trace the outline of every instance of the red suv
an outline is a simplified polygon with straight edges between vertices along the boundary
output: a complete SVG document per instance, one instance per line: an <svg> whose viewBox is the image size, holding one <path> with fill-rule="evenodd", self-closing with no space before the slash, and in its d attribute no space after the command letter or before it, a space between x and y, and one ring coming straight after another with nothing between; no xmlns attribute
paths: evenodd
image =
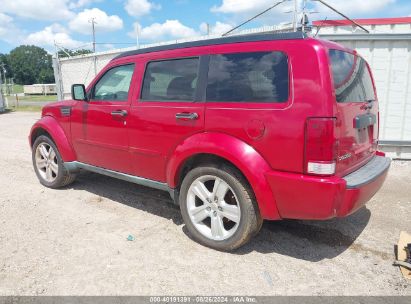
<svg viewBox="0 0 411 304"><path fill-rule="evenodd" d="M332 42L309 38L305 34L297 32L284 34L263 34L215 39L149 48L124 53L116 57L102 70L88 87L78 84L72 86L72 100L50 104L43 108L42 117L33 127L29 137L35 171L42 185L53 188L65 186L73 182L78 170L88 170L168 192L180 207L186 225L193 238L204 245L221 250L232 250L246 243L261 227L263 219L327 219L346 216L361 208L383 185L391 161L378 151L378 104L373 80L368 63L354 51Z"/></svg>

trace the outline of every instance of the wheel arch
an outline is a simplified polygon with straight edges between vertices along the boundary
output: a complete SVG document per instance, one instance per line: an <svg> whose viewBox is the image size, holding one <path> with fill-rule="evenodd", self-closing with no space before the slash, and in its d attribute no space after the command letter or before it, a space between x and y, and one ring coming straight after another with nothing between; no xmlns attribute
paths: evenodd
<svg viewBox="0 0 411 304"><path fill-rule="evenodd" d="M62 159L64 162L76 160L76 155L73 148L70 143L62 127L55 118L49 116L45 116L35 123L31 129L29 137L29 141L31 148L35 141L39 136L44 135L49 137L54 142L58 149Z"/></svg>
<svg viewBox="0 0 411 304"><path fill-rule="evenodd" d="M45 129L41 127L38 127L33 130L32 130L30 138L30 143L31 147L33 146L35 141L38 137L43 135L48 137L54 141L51 135Z"/></svg>
<svg viewBox="0 0 411 304"><path fill-rule="evenodd" d="M222 162L232 166L238 170L244 177L252 189L257 200L261 215L264 219L280 219L273 193L265 177L265 173L271 168L261 155L252 147L246 143L228 134L208 132L195 135L187 139L176 148L174 153L170 158L167 165L166 173L168 185L172 188L178 188L181 184L182 179L189 169L205 163Z"/></svg>

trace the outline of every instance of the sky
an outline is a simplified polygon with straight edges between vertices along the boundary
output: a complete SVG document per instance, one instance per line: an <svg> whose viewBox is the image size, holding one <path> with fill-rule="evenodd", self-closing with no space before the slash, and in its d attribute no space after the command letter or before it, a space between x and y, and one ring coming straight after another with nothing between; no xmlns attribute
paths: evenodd
<svg viewBox="0 0 411 304"><path fill-rule="evenodd" d="M95 20L97 51L128 47L137 45L137 32L140 44L145 44L192 37L207 34L207 23L212 34L220 34L278 2L278 0L0 0L0 53L5 53L22 44L35 45L45 48L50 53L55 52L55 42L58 46L70 49L84 48L91 49L92 33L91 18ZM349 16L355 18L402 17L411 16L411 0L325 0L330 4ZM288 0L268 13L252 22L244 28L257 27L265 25L274 25L292 21L293 0ZM331 19L339 19L337 15L316 1L307 0L307 10L313 12L309 16L310 20ZM298 0L299 8L303 6L303 0Z"/></svg>

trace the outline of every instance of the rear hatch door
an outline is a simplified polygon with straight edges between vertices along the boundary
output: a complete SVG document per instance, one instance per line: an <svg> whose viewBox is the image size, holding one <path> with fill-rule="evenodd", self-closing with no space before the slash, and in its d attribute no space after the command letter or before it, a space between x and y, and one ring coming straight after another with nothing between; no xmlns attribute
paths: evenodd
<svg viewBox="0 0 411 304"><path fill-rule="evenodd" d="M358 55L343 51L330 49L329 54L330 65L335 94L337 113L336 134L338 141L336 171L337 175L343 176L357 169L369 161L375 153L377 145L378 131L378 103L374 86L370 70L368 65L364 59Z"/></svg>

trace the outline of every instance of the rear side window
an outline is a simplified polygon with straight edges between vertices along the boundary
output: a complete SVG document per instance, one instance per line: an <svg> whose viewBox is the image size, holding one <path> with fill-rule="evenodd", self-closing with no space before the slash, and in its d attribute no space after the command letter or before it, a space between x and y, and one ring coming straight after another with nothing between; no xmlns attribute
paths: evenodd
<svg viewBox="0 0 411 304"><path fill-rule="evenodd" d="M207 101L224 102L287 102L289 93L289 83L288 60L286 55L282 52L253 52L251 53L242 53L213 55L211 58L208 76L208 81L206 97Z"/></svg>
<svg viewBox="0 0 411 304"><path fill-rule="evenodd" d="M362 102L375 99L375 95L372 81L369 70L365 61L365 60L360 57L343 51L335 50L329 50L329 54L336 98L337 102Z"/></svg>
<svg viewBox="0 0 411 304"><path fill-rule="evenodd" d="M141 99L148 101L194 101L195 93L197 85L199 58L187 58L185 59L181 59L158 61L148 63L144 77L142 93Z"/></svg>

